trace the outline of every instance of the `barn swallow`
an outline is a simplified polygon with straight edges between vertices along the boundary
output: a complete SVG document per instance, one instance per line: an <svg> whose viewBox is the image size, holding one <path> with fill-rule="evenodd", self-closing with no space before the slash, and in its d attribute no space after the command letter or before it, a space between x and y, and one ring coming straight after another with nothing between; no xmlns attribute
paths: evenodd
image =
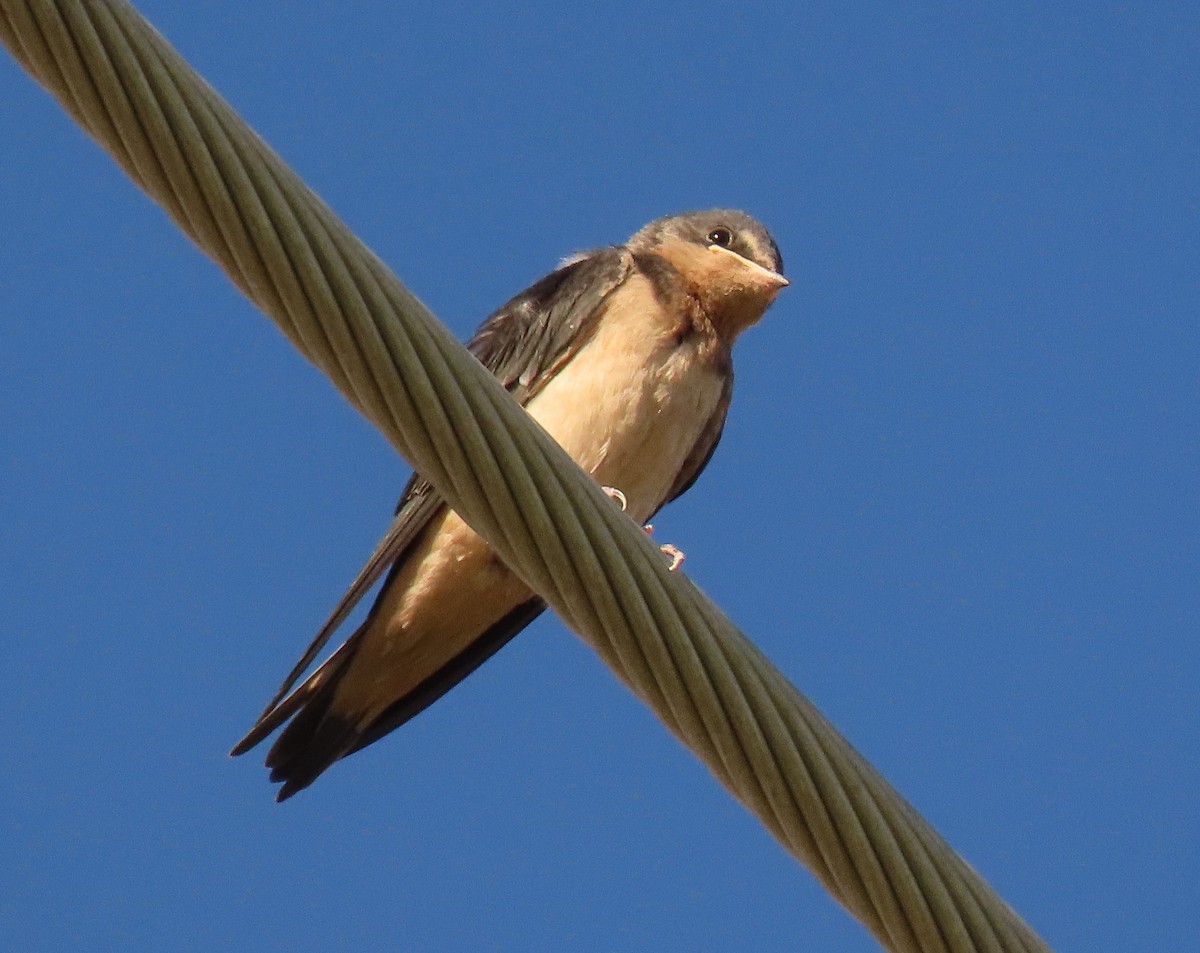
<svg viewBox="0 0 1200 953"><path fill-rule="evenodd" d="M661 218L643 227L625 243L575 255L488 317L468 344L470 351L588 474L613 491L631 517L641 523L692 486L714 452L725 424L733 382L731 347L738 334L758 320L786 282L777 243L759 222L742 212L720 209ZM280 802L306 787L336 761L375 742L422 711L474 671L542 612L546 604L508 569L423 478L415 474L404 491L389 530L350 589L255 725L230 753L241 755L287 723L265 759ZM288 693L353 606L385 570L388 574L364 622L312 675Z"/></svg>

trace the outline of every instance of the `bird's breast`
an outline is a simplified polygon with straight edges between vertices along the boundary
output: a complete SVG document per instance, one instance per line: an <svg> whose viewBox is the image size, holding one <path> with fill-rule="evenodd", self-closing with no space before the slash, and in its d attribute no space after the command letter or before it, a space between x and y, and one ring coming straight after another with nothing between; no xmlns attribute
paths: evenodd
<svg viewBox="0 0 1200 953"><path fill-rule="evenodd" d="M644 278L634 275L607 309L592 337L527 406L529 413L558 441L575 461L601 484L619 488L627 497L630 516L642 522L663 502L683 464L718 407L724 387L725 365L712 359L712 342L697 334L678 334L680 319L658 301Z"/></svg>

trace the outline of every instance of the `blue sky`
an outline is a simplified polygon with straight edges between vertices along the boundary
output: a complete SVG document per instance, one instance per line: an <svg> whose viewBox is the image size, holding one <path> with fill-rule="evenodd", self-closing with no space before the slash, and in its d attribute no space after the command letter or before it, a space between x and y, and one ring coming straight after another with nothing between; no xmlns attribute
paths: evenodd
<svg viewBox="0 0 1200 953"><path fill-rule="evenodd" d="M716 205L746 207L775 232L793 284L738 347L735 403L720 451L697 488L657 519L657 535L688 552L687 571L1057 950L1179 949L1194 941L1197 877L1200 387L1196 55L1200 18L1191 4L851 5L833 3L561 6L209 3L197 8L155 0L139 7L459 336L572 250L619 240L665 212ZM556 619L545 618L434 709L279 807L257 758L226 758L382 532L408 470L382 439L13 63L0 56L0 329L0 583L6 615L6 689L0 696L0 919L12 949L331 950L876 950L873 942Z"/></svg>

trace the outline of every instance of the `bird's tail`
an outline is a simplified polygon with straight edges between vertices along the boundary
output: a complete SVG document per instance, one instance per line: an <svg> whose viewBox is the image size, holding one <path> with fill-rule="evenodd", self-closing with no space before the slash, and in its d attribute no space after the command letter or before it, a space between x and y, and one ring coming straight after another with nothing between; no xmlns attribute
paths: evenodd
<svg viewBox="0 0 1200 953"><path fill-rule="evenodd" d="M230 753L235 756L245 753L288 722L267 755L266 764L271 770L270 780L283 783L276 800L285 800L306 787L336 761L371 744L410 720L461 682L528 625L545 609L545 603L535 597L520 604L469 643L464 649L412 684L409 689L380 711L369 712L362 709L339 710L337 694L356 657L357 651L375 617L371 614L350 639L296 689L266 711Z"/></svg>
<svg viewBox="0 0 1200 953"><path fill-rule="evenodd" d="M334 711L332 703L339 684L348 668L359 640L353 636L305 681L271 709L263 714L246 735L230 752L233 756L242 755L260 743L281 725L291 719L269 751L265 763L271 769L270 780L284 783L277 793L277 801L285 800L311 784L316 778L335 762L355 748L361 729L356 721Z"/></svg>

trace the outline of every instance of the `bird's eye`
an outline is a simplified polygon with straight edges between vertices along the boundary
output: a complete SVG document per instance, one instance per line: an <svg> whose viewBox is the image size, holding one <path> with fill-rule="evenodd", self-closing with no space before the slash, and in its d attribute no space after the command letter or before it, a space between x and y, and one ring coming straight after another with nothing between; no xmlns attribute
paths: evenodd
<svg viewBox="0 0 1200 953"><path fill-rule="evenodd" d="M730 229L723 227L717 227L710 231L707 236L707 240L709 244L718 246L724 248L729 248L733 242L733 234Z"/></svg>

